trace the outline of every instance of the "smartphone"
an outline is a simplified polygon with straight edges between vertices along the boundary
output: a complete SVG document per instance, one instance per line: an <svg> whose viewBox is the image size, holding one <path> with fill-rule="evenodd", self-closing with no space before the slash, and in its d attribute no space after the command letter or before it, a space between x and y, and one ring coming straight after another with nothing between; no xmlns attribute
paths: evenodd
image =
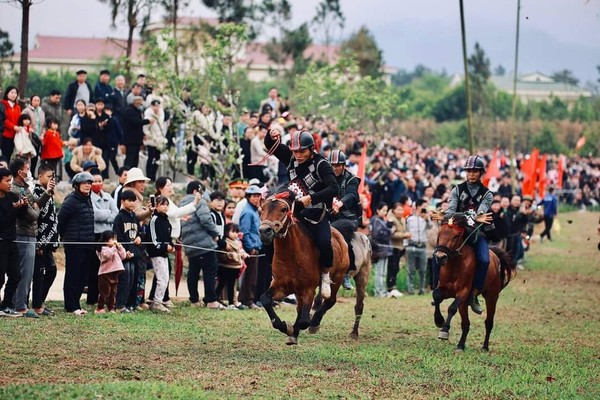
<svg viewBox="0 0 600 400"><path fill-rule="evenodd" d="M154 209L156 206L155 195L150 195L150 199L151 205Z"/></svg>

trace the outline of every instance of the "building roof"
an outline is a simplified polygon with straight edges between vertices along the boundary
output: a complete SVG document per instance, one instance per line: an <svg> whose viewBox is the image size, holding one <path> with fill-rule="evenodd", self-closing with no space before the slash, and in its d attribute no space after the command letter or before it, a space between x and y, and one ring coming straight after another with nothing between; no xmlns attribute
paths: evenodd
<svg viewBox="0 0 600 400"><path fill-rule="evenodd" d="M570 84L555 81L550 77L541 73L537 72L520 75L517 79L517 92L542 95L546 93L549 95L559 93L577 97L582 96L587 97L592 96L590 92L586 90ZM498 89L506 91L512 91L513 85L513 75L508 75L504 76L492 76L490 80Z"/></svg>
<svg viewBox="0 0 600 400"><path fill-rule="evenodd" d="M34 47L29 50L29 59L67 59L90 60L99 60L105 57L118 58L126 55L127 39L103 38L87 38L67 37L36 35L34 43ZM132 44L132 58L136 59L141 43L139 40L134 40Z"/></svg>
<svg viewBox="0 0 600 400"><path fill-rule="evenodd" d="M274 65L273 61L269 59L268 53L266 50L266 44L258 42L251 42L246 47L244 52L237 62L240 64L265 65ZM314 60L327 60L330 62L336 62L340 56L340 46L336 45L332 45L328 46L324 45L316 45L312 44L304 52L304 57ZM287 67L291 66L292 60L288 59L282 64Z"/></svg>

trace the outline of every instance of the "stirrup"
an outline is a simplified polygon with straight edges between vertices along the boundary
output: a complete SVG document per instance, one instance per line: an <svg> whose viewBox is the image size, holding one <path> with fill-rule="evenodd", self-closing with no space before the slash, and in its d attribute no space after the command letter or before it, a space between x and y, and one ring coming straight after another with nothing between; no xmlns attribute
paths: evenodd
<svg viewBox="0 0 600 400"><path fill-rule="evenodd" d="M480 304L478 300L478 296L474 295L471 295L470 304L470 306L473 312L479 315L482 314L483 311Z"/></svg>

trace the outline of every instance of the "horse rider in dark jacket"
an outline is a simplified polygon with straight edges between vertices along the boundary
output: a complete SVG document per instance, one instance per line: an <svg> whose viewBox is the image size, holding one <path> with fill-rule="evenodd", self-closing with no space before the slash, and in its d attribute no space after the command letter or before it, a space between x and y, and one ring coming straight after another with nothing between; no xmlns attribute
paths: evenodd
<svg viewBox="0 0 600 400"><path fill-rule="evenodd" d="M332 208L329 215L332 222L338 220L343 219L353 222L355 231L358 227L362 219L362 209L358 190L360 183L360 179L352 173L346 169L346 156L341 150L333 150L329 155L328 160L333 167L335 175L339 188L339 192L332 202ZM348 243L349 251L350 263L348 271L352 271L356 269L355 262L355 257L351 242ZM350 276L347 272L344 277L343 287L349 291L353 288L350 282Z"/></svg>
<svg viewBox="0 0 600 400"><path fill-rule="evenodd" d="M290 137L289 148L281 143L280 131L272 130L265 138L265 145L267 149L272 149L274 155L287 166L290 186L300 192L298 200L304 205L304 209L300 212L300 216L304 221L307 228L311 233L320 252L321 276L320 294L326 299L331 295L331 281L329 273L333 263L333 250L331 242L331 230L329 222L326 216L327 209L332 207L332 200L339 194L339 189L332 166L324 157L314 151L315 144L312 135L307 131L296 131Z"/></svg>
<svg viewBox="0 0 600 400"><path fill-rule="evenodd" d="M465 213L468 221L468 225L475 228L476 223L490 225L493 220L490 210L493 199L493 193L480 181L486 168L482 157L476 156L469 156L465 164L464 169L467 174L467 180L452 189L449 200L449 206L444 215L451 215L455 213ZM476 270L470 302L470 306L475 313L481 314L482 310L477 298L478 294L482 293L490 260L489 255L489 246L485 236L477 232L473 240L472 245L475 251L476 259ZM433 219L438 221L443 218L443 214L435 214Z"/></svg>

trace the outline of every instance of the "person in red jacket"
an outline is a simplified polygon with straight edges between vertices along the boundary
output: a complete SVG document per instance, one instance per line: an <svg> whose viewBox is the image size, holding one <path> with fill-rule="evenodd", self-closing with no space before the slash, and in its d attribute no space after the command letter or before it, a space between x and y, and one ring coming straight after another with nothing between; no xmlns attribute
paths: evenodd
<svg viewBox="0 0 600 400"><path fill-rule="evenodd" d="M53 170L57 173L60 162L64 155L63 150L63 143L59 129L59 121L53 117L48 120L49 128L43 136L42 141L42 145L41 160L52 166Z"/></svg>
<svg viewBox="0 0 600 400"><path fill-rule="evenodd" d="M2 140L0 148L4 157L9 161L14 151L15 126L17 125L21 113L21 109L17 102L18 90L15 86L10 86L5 90L2 103L5 109L5 114L4 129L2 135Z"/></svg>

